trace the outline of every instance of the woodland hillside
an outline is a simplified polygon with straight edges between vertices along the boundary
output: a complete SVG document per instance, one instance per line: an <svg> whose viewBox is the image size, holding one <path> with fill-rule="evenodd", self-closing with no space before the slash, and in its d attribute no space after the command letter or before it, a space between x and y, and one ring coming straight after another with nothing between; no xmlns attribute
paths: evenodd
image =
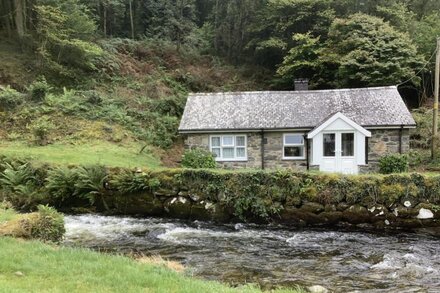
<svg viewBox="0 0 440 293"><path fill-rule="evenodd" d="M312 89L397 85L410 107L418 107L432 96L432 76L436 38L440 33L440 2L436 0L223 0L0 0L0 153L10 156L29 156L37 160L64 163L84 163L95 157L98 163L128 166L147 165L155 168L161 164L174 165L181 155L177 126L188 92L198 92L273 89L292 89L294 78L308 78ZM413 144L422 149L429 147L429 126L415 134ZM430 111L420 110L416 119L426 120Z"/></svg>

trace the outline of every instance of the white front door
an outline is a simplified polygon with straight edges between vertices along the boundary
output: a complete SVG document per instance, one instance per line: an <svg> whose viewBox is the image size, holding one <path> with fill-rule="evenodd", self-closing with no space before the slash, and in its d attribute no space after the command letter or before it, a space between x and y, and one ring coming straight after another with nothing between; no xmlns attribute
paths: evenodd
<svg viewBox="0 0 440 293"><path fill-rule="evenodd" d="M322 133L323 137L323 155L322 163L320 166L320 171L331 172L335 172L347 174L358 174L358 167L355 158L356 149L355 138L355 132L331 131L333 132L326 132Z"/></svg>

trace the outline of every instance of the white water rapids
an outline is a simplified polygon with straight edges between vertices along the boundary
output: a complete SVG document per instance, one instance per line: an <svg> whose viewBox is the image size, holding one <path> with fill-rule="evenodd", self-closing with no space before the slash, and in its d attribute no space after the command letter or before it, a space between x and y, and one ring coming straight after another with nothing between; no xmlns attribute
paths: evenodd
<svg viewBox="0 0 440 293"><path fill-rule="evenodd" d="M182 262L194 275L235 284L248 283L257 283L266 288L300 285L304 286L321 285L337 292L440 292L440 238L421 233L378 233L344 230L304 229L300 230L277 226L263 226L239 224L233 225L219 225L203 222L188 222L170 219L152 218L113 217L94 215L82 215L80 216L66 216L66 234L65 245L86 247L113 252L151 254Z"/></svg>

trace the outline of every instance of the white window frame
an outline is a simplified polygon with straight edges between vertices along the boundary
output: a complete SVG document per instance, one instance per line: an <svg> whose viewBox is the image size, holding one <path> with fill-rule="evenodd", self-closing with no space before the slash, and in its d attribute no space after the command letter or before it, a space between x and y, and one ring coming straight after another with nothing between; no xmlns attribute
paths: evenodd
<svg viewBox="0 0 440 293"><path fill-rule="evenodd" d="M245 134L220 134L218 135L210 135L209 140L209 149L212 153L213 148L220 148L220 157L215 157L215 160L221 162L242 161L246 161L248 160L247 151L247 135ZM234 150L234 158L223 158L223 148L233 148ZM233 145L224 145L223 142L223 137L227 137L225 136L232 136L233 138ZM237 148L244 148L245 153L243 157L236 157L237 152ZM238 146L236 145L237 137L244 137L244 146ZM212 146L212 139L216 137L220 139L220 146Z"/></svg>
<svg viewBox="0 0 440 293"><path fill-rule="evenodd" d="M305 138L303 133L284 133L283 136L283 143L282 154L283 160L304 160L306 155ZM295 156L289 157L291 156L285 156L285 147L302 147L303 149L303 156ZM301 136L302 138L303 142L302 144L298 144L286 143L286 136Z"/></svg>

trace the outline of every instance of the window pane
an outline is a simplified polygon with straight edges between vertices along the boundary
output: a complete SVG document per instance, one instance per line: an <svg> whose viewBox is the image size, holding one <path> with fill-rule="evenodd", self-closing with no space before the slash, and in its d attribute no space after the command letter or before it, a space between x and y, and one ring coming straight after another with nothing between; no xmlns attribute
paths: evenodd
<svg viewBox="0 0 440 293"><path fill-rule="evenodd" d="M233 146L234 144L234 137L232 136L223 136L223 145L226 146Z"/></svg>
<svg viewBox="0 0 440 293"><path fill-rule="evenodd" d="M212 153L214 154L216 158L220 158L221 157L221 153L220 148L212 148Z"/></svg>
<svg viewBox="0 0 440 293"><path fill-rule="evenodd" d="M354 156L354 133L342 133L341 137L342 143L342 156Z"/></svg>
<svg viewBox="0 0 440 293"><path fill-rule="evenodd" d="M285 144L303 144L303 139L304 139L302 135L285 135Z"/></svg>
<svg viewBox="0 0 440 293"><path fill-rule="evenodd" d="M236 150L236 157L239 158L245 158L245 148L237 147Z"/></svg>
<svg viewBox="0 0 440 293"><path fill-rule="evenodd" d="M285 147L284 148L284 157L288 158L289 157L303 157L303 153L304 147L300 146L287 146Z"/></svg>
<svg viewBox="0 0 440 293"><path fill-rule="evenodd" d="M334 157L335 155L335 134L333 133L326 133L328 134L323 134L323 150L324 156L330 157Z"/></svg>
<svg viewBox="0 0 440 293"><path fill-rule="evenodd" d="M230 159L234 158L234 148L223 148L223 159Z"/></svg>
<svg viewBox="0 0 440 293"><path fill-rule="evenodd" d="M211 137L211 146L216 147L220 147L220 137Z"/></svg>
<svg viewBox="0 0 440 293"><path fill-rule="evenodd" d="M236 146L245 146L245 137L243 136L237 136L236 139Z"/></svg>

